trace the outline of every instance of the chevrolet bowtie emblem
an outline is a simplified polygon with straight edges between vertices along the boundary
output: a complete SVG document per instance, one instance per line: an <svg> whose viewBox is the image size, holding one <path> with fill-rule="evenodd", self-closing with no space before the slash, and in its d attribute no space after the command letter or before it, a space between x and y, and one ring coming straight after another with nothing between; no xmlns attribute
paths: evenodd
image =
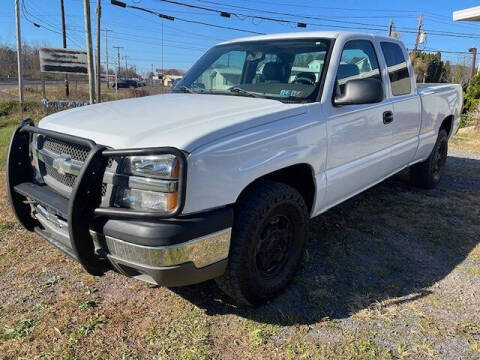
<svg viewBox="0 0 480 360"><path fill-rule="evenodd" d="M62 154L55 158L52 165L55 170L59 173L63 175L70 174L72 174L72 165L73 165L71 157L67 155Z"/></svg>

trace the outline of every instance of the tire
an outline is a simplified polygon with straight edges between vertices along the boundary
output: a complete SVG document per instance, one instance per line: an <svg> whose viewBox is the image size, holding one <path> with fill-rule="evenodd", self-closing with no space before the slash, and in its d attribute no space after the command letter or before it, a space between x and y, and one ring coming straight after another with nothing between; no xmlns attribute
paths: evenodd
<svg viewBox="0 0 480 360"><path fill-rule="evenodd" d="M237 303L252 306L259 305L276 296L285 289L292 279L303 256L308 232L309 216L305 201L298 191L285 184L269 181L262 181L248 190L241 197L235 206L235 214L229 258L229 262L225 273L220 277L216 281L221 290Z"/></svg>
<svg viewBox="0 0 480 360"><path fill-rule="evenodd" d="M440 129L435 145L428 159L421 163L415 164L410 167L410 175L412 183L416 186L426 189L432 189L437 186L441 178L446 162L448 150L448 137L447 133L444 129Z"/></svg>

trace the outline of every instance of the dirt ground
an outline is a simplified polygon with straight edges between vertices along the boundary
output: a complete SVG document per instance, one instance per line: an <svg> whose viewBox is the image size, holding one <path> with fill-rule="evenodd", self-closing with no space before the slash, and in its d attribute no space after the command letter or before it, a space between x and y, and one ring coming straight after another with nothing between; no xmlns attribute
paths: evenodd
<svg viewBox="0 0 480 360"><path fill-rule="evenodd" d="M445 175L438 188L430 191L416 189L409 184L407 174L399 174L333 209L313 220L307 252L300 271L287 291L271 303L256 309L236 307L226 302L213 282L177 289L156 288L111 272L102 277L87 275L78 264L17 224L7 204L4 172L0 177L0 359L250 359L385 358L480 359L480 155L450 149Z"/></svg>

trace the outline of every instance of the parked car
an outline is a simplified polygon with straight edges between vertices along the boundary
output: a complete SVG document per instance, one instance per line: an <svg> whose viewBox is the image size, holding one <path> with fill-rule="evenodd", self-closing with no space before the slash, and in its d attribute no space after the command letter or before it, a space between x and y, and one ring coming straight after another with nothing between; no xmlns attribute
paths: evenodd
<svg viewBox="0 0 480 360"><path fill-rule="evenodd" d="M118 88L136 88L140 86L136 80L119 80L117 84Z"/></svg>
<svg viewBox="0 0 480 360"><path fill-rule="evenodd" d="M447 157L448 139L458 128L462 101L461 85L437 84L417 86L413 69L404 45L396 39L368 34L340 32L305 32L260 36L225 42L210 49L188 72L169 94L115 101L78 108L46 116L36 128L31 120L25 120L13 134L8 157L8 190L11 204L20 223L78 261L90 274L99 275L111 270L151 283L168 286L183 286L215 278L223 291L239 303L254 305L267 301L283 290L292 279L304 253L310 219L408 167L414 185L430 190L439 183Z"/></svg>

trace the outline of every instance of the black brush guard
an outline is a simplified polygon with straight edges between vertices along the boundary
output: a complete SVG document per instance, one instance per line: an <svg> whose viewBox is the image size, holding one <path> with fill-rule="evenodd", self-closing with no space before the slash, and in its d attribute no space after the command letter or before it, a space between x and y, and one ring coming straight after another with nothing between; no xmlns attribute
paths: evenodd
<svg viewBox="0 0 480 360"><path fill-rule="evenodd" d="M110 150L105 146L97 144L91 140L39 128L34 126L30 118L21 123L12 136L7 157L7 182L9 202L17 219L27 230L35 232L79 262L87 272L93 275L101 275L111 268L105 257L95 252L94 242L90 234L90 228L94 219L98 217L141 219L162 219L176 216L182 211L185 199L186 167L186 155L176 148L163 147L140 149ZM109 157L161 155L162 154L173 154L180 160L178 199L177 206L172 213L166 215L151 211L141 211L128 209L108 207L100 207L102 182ZM81 171L76 180L69 199L58 194L47 186L36 184L33 180L33 168L30 155L31 134L39 134L59 140L86 146L90 151ZM32 217L29 199L44 206L67 220L71 248L56 240L43 230L38 220Z"/></svg>

